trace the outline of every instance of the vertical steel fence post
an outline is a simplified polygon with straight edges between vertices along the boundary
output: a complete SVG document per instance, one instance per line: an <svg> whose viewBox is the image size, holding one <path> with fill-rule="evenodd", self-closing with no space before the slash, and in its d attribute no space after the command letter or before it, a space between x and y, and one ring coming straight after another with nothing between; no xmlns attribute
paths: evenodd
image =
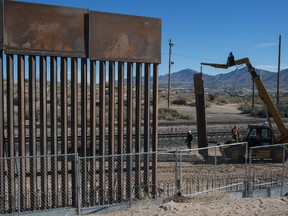
<svg viewBox="0 0 288 216"><path fill-rule="evenodd" d="M72 58L71 61L71 148L73 153L76 154L78 153L78 63L77 58ZM75 191L76 185L76 176L77 174L73 172L76 172L76 162L75 160L72 164L72 171L73 169L72 176L72 200L73 206L77 206L77 201L76 199L77 195L77 191Z"/></svg>
<svg viewBox="0 0 288 216"><path fill-rule="evenodd" d="M96 120L97 116L96 111L96 62L94 61L90 61L90 153L93 157L90 162L90 173L91 171L90 180L91 187L90 192L90 205L95 205L96 203L96 184L97 179L96 174L97 167L96 166L96 161L97 149L96 136L97 132L96 127Z"/></svg>
<svg viewBox="0 0 288 216"><path fill-rule="evenodd" d="M252 153L253 149L251 148L249 152L249 164L248 175L249 181L248 179L247 190L247 198L250 197L250 183L252 180L251 172L252 160Z"/></svg>
<svg viewBox="0 0 288 216"><path fill-rule="evenodd" d="M136 155L135 162L135 195L138 200L141 196L140 188L141 178L141 157L140 153L142 149L141 142L141 135L142 117L141 119L142 113L142 64L137 62L136 67L136 97L135 101L136 105L135 122L135 151Z"/></svg>
<svg viewBox="0 0 288 216"><path fill-rule="evenodd" d="M58 159L56 155L58 154L58 144L57 123L57 58L55 57L51 57L50 60L50 87L51 91L50 96L50 109L51 115L50 119L51 135L51 142L50 146L51 150L51 154L54 155L53 160L51 166L52 170L51 177L51 185L54 190L52 190L52 205L54 208L59 206L58 189Z"/></svg>
<svg viewBox="0 0 288 216"><path fill-rule="evenodd" d="M61 79L61 153L66 155L62 158L61 163L61 181L62 193L61 195L62 205L67 205L68 201L68 195L67 197L68 187L68 162L67 158L68 142L68 93L68 87L67 85L68 81L67 76L68 72L67 63L68 61L66 57L61 57L61 69L60 73Z"/></svg>
<svg viewBox="0 0 288 216"><path fill-rule="evenodd" d="M149 196L149 186L150 174L149 170L150 162L150 156L148 152L150 151L150 78L151 80L150 73L150 64L147 63L143 66L145 67L144 72L144 121L144 152L148 154L144 156L144 190L147 196L148 194Z"/></svg>
<svg viewBox="0 0 288 216"><path fill-rule="evenodd" d="M153 124L152 129L152 151L155 152L154 155L152 162L152 168L153 166L152 173L152 190L153 198L156 198L157 192L157 182L158 178L157 177L158 169L157 165L158 151L158 106L158 76L159 68L158 64L154 64L153 67L153 101L152 99L153 107L153 113L152 120Z"/></svg>
<svg viewBox="0 0 288 216"><path fill-rule="evenodd" d="M248 153L248 143L246 143L245 146L245 172L244 187L245 187L244 190L244 198L248 198L249 194L248 195L249 189L249 185L248 172L248 159L250 155L248 155L249 151ZM250 159L249 159L250 162L252 160Z"/></svg>
<svg viewBox="0 0 288 216"><path fill-rule="evenodd" d="M108 152L109 156L108 165L108 186L108 201L110 205L114 202L115 188L115 158L115 106L115 62L109 62L109 113L108 117L109 125L109 136L108 141L109 139Z"/></svg>
<svg viewBox="0 0 288 216"><path fill-rule="evenodd" d="M179 190L181 193L182 183L182 151L179 151Z"/></svg>
<svg viewBox="0 0 288 216"><path fill-rule="evenodd" d="M47 58L42 56L40 58L40 154L45 157L40 157L41 167L41 179L41 208L44 209L48 206L48 173L47 156L46 158L47 152L47 99Z"/></svg>
<svg viewBox="0 0 288 216"><path fill-rule="evenodd" d="M179 180L178 165L178 153L176 150L175 153L174 153L176 157L175 166L175 181L178 192L179 190Z"/></svg>
<svg viewBox="0 0 288 216"><path fill-rule="evenodd" d="M132 173L132 154L131 154L133 150L133 92L132 94L133 86L133 64L131 63L127 63L127 114L127 119L126 126L127 124L126 135L126 151L128 155L127 162L126 185L126 193L127 199L133 200L132 199L132 177L131 179Z"/></svg>
<svg viewBox="0 0 288 216"><path fill-rule="evenodd" d="M19 159L18 158L17 163L14 164L17 166L18 185L18 193L17 193L18 195L17 200L18 198L17 207L18 211L18 215L20 215L21 211L21 180L20 169L21 171L20 166L21 160Z"/></svg>
<svg viewBox="0 0 288 216"><path fill-rule="evenodd" d="M18 135L19 143L18 141L19 149L19 156L25 157L26 153L25 132L25 58L23 55L19 55L18 58L18 110ZM21 189L20 193L23 194L26 190L27 185L25 180L26 172L26 158L22 158L21 161L21 169L20 173L21 177ZM21 206L23 210L26 209L26 202L25 197L24 195L21 201Z"/></svg>
<svg viewBox="0 0 288 216"><path fill-rule="evenodd" d="M81 60L81 154L82 158L87 156L87 147L88 149L87 142L87 59L83 58ZM83 170L82 169L83 175L83 181L82 190L88 191L88 179L89 181L87 168L88 166L88 160L86 157L85 160L81 163L84 163ZM88 206L88 194L86 193L81 197L83 197L83 201L85 206Z"/></svg>
<svg viewBox="0 0 288 216"><path fill-rule="evenodd" d="M82 180L81 182L82 177L81 172L81 160L78 155L76 155L75 160L76 160L75 163L76 165L77 163L76 168L76 177L77 181L76 179L77 191L77 195L78 211L78 215L81 215L82 203L82 195L81 184Z"/></svg>
<svg viewBox="0 0 288 216"><path fill-rule="evenodd" d="M214 147L215 151L215 164L214 164L215 166L214 170L215 184L215 189L217 186L217 161L218 163L217 158L217 146Z"/></svg>
<svg viewBox="0 0 288 216"><path fill-rule="evenodd" d="M3 52L1 52L0 57L0 158L3 158L4 156L4 104L3 99L4 95L3 84L3 73L4 75L3 68ZM0 213L4 212L5 210L5 197L4 199L5 193L5 180L4 169L5 171L4 160L2 159L0 159Z"/></svg>
<svg viewBox="0 0 288 216"><path fill-rule="evenodd" d="M284 145L281 147L283 147L283 151L282 164L282 172L281 187L281 192L280 196L283 196L283 192L284 178L284 171L285 167L284 169L285 157L286 157L285 154L285 149L286 149Z"/></svg>
<svg viewBox="0 0 288 216"><path fill-rule="evenodd" d="M104 204L106 200L105 189L105 175L106 177L105 168L105 163L104 156L106 153L106 145L105 141L106 127L105 122L106 124L106 95L105 91L106 77L106 62L104 61L100 61L99 66L100 79L99 82L99 100L100 104L99 109L99 152L101 157L99 159L99 183L100 187L99 190L100 204Z"/></svg>
<svg viewBox="0 0 288 216"><path fill-rule="evenodd" d="M123 198L123 192L124 184L123 180L124 176L124 164L123 160L124 146L124 63L122 62L118 62L118 118L117 116L118 122L118 126L117 131L118 135L117 136L118 140L117 147L117 154L118 154L116 162L117 162L117 166L116 170L117 174L117 202L122 202Z"/></svg>
<svg viewBox="0 0 288 216"><path fill-rule="evenodd" d="M133 159L132 161L133 154L129 154L129 160L130 158L129 167L129 174L130 172L129 180L132 185L132 181L131 177L133 170ZM131 185L127 186L129 187L129 201L131 205L132 203L132 191L133 193L132 188L132 186ZM134 188L135 186L135 181L134 183Z"/></svg>
<svg viewBox="0 0 288 216"><path fill-rule="evenodd" d="M14 137L15 139L14 130L15 127L14 122L14 99L13 101L14 95L14 60L13 55L8 55L6 56L7 78L7 123L8 153L8 157L14 157L15 155L15 146ZM15 175L15 171L14 166L15 161L11 160L8 160L7 174L8 178L8 187L9 195L8 193L9 201L8 199L9 205L9 211L14 212L16 207L15 204L15 178L14 180Z"/></svg>

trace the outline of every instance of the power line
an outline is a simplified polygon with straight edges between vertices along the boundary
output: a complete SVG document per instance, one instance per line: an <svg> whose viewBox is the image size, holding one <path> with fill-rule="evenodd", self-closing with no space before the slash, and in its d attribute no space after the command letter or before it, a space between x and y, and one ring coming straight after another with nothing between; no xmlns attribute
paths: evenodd
<svg viewBox="0 0 288 216"><path fill-rule="evenodd" d="M223 61L213 59L209 59L201 57L197 57L185 54L176 53L172 53L177 56L188 57L189 58L201 60L215 62L221 62Z"/></svg>

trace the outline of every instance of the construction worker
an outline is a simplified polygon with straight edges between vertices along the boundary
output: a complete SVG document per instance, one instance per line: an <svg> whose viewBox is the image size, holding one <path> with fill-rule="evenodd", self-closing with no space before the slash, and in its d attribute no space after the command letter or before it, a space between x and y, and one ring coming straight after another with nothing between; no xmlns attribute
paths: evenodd
<svg viewBox="0 0 288 216"><path fill-rule="evenodd" d="M192 131L188 131L187 138L186 136L186 141L185 142L187 143L187 147L190 149L192 149L192 144L193 136L191 132Z"/></svg>
<svg viewBox="0 0 288 216"><path fill-rule="evenodd" d="M228 58L227 57L227 61L226 65L229 66L234 66L235 64L234 56L232 52L230 52Z"/></svg>
<svg viewBox="0 0 288 216"><path fill-rule="evenodd" d="M236 124L232 130L232 142L235 141L233 142L238 143L239 139L239 135L240 135L239 131L237 127L237 126Z"/></svg>

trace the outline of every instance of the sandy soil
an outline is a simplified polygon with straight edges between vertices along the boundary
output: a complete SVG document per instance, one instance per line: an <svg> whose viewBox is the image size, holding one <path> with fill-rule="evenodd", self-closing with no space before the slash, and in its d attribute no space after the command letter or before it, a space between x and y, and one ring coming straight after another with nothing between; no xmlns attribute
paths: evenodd
<svg viewBox="0 0 288 216"><path fill-rule="evenodd" d="M195 216L209 216L213 215L218 216L235 216L233 215L242 216L274 216L279 215L283 216L288 214L287 203L288 205L288 197L264 198L249 198L241 199L229 197L228 195L222 194L215 194L211 196L208 195L204 197L190 198L185 198L179 199L179 197L172 200L168 200L161 203L160 202L156 203L148 200L141 201L140 203L133 205L129 208L127 207L108 212L100 212L93 215L120 216L165 216L179 215L184 216L192 215Z"/></svg>
<svg viewBox="0 0 288 216"><path fill-rule="evenodd" d="M214 104L209 107L206 108L206 114L207 124L212 121L213 122L217 121L220 122L224 120L235 121L241 121L246 120L265 121L265 118L261 118L253 117L247 114L242 114L242 112L243 111L239 110L240 105L238 104L234 104L218 105Z"/></svg>

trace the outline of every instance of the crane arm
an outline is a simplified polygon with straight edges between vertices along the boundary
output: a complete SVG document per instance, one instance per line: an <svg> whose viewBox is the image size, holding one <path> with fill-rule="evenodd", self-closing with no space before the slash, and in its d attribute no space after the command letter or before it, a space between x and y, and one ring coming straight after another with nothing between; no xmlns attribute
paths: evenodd
<svg viewBox="0 0 288 216"><path fill-rule="evenodd" d="M273 118L275 123L280 131L281 135L280 137L276 139L276 142L280 142L287 141L288 139L288 131L283 122L278 111L274 105L259 76L256 72L254 68L251 64L249 59L247 58L243 58L238 60L234 60L232 53L229 53L232 55L232 59L228 59L230 58L230 56L228 57L227 64L223 64L205 63L201 63L201 65L212 66L210 67L226 69L232 66L246 64L247 67L252 77L252 79L256 86L258 90L258 94L270 112Z"/></svg>

